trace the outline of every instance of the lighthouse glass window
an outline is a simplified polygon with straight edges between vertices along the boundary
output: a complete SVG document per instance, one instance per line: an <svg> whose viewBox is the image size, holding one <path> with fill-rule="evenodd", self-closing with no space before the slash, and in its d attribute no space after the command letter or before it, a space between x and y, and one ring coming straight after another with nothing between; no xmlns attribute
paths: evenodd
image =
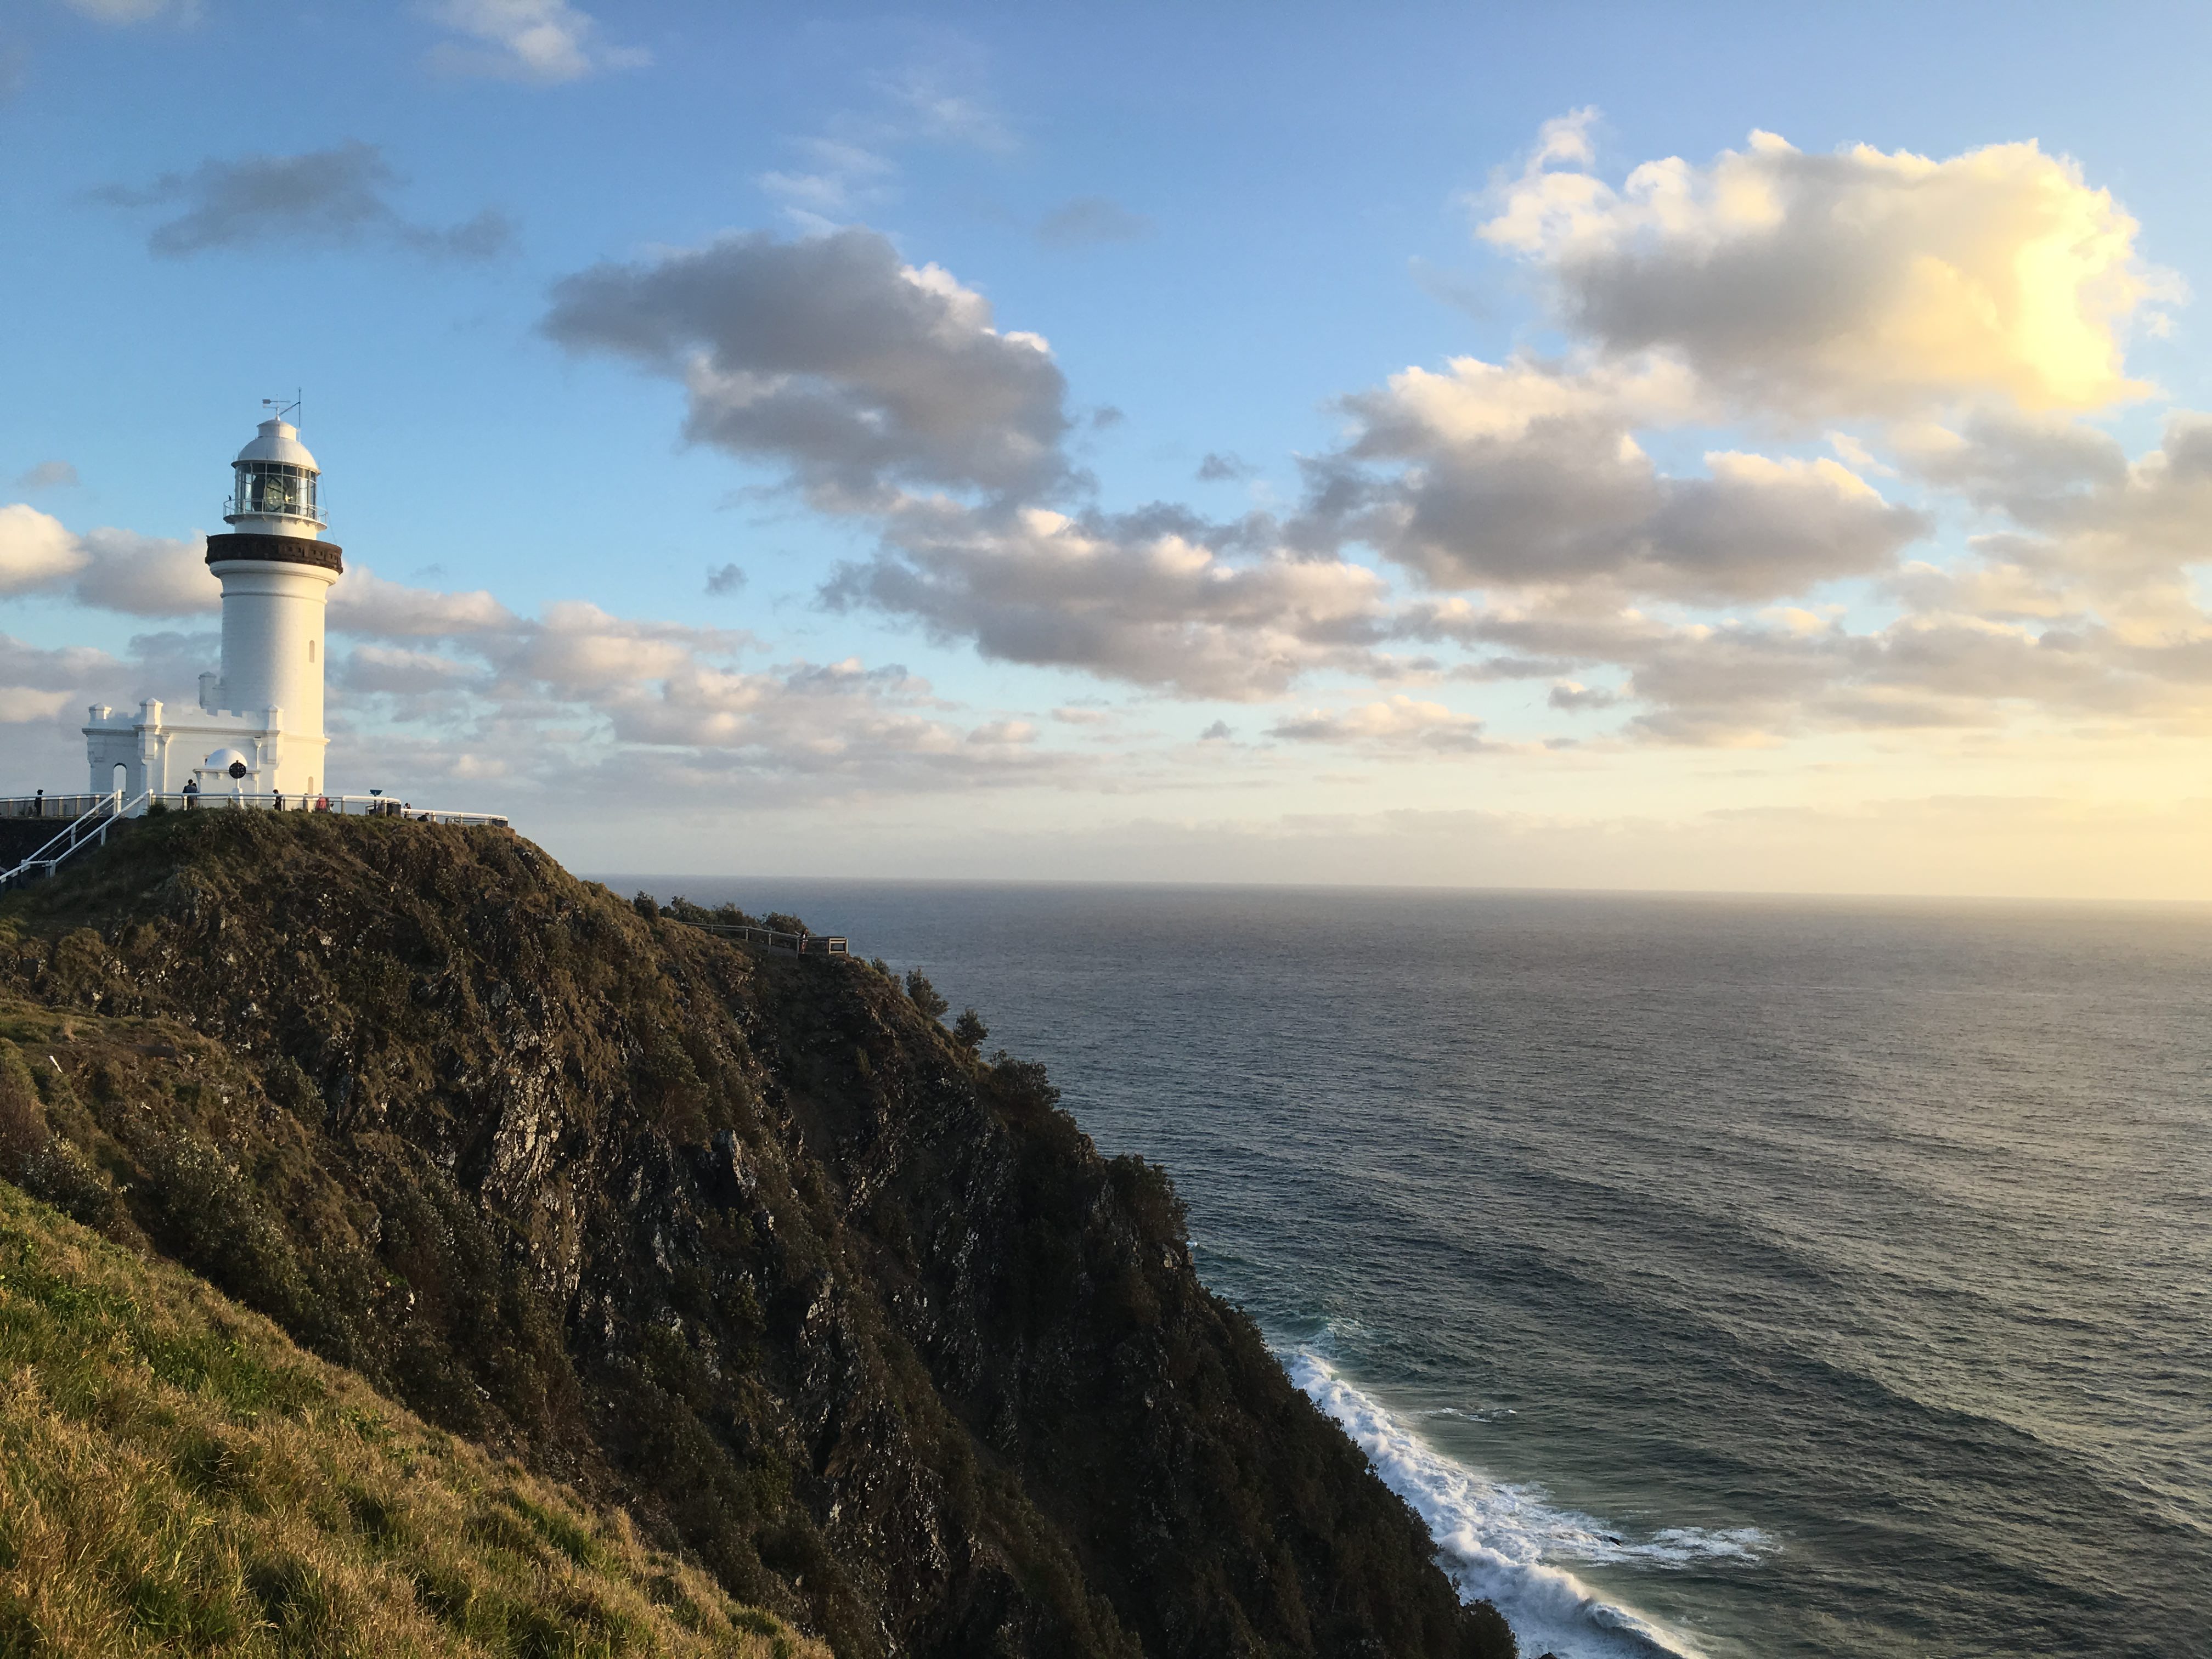
<svg viewBox="0 0 2212 1659"><path fill-rule="evenodd" d="M271 462L244 462L239 464L239 510L246 513L314 519L317 480L313 473L297 465Z"/></svg>

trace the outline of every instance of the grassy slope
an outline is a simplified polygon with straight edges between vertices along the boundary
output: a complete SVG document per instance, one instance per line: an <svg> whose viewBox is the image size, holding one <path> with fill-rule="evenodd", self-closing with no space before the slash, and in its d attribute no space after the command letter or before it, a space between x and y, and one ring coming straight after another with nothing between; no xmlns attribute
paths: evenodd
<svg viewBox="0 0 2212 1659"><path fill-rule="evenodd" d="M817 1652L766 1615L738 1607L696 1568L641 1547L623 1512L588 1514L557 1489L420 1421L347 1373L301 1352L275 1327L178 1268L138 1259L0 1182L0 1655L173 1653L783 1656Z"/></svg>

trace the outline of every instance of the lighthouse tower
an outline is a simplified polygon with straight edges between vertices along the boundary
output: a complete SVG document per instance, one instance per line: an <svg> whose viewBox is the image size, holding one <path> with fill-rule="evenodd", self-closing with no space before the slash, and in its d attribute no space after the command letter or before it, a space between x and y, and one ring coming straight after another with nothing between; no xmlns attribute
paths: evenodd
<svg viewBox="0 0 2212 1659"><path fill-rule="evenodd" d="M329 591L342 574L341 548L322 538L326 520L319 501L319 469L292 425L280 417L264 421L234 462L234 483L223 515L232 532L207 538L206 563L222 586L221 668L200 676L198 710L181 720L168 715L157 700L142 703L136 718L95 706L85 732L94 791L175 793L194 780L204 794L313 794L327 789L324 729L325 616Z"/></svg>

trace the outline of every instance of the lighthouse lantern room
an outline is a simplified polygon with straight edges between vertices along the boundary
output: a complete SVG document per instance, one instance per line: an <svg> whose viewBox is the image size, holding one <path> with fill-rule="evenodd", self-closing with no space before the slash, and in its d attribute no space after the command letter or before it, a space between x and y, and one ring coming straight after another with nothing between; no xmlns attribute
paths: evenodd
<svg viewBox="0 0 2212 1659"><path fill-rule="evenodd" d="M199 708L179 719L158 701L148 700L132 714L95 705L85 732L94 792L173 793L194 782L202 794L312 796L327 788L324 731L325 612L330 589L343 574L342 549L322 538L327 523L319 502L319 468L283 414L261 424L234 463L234 487L223 514L233 531L207 538L206 565L222 585L220 669L200 675Z"/></svg>

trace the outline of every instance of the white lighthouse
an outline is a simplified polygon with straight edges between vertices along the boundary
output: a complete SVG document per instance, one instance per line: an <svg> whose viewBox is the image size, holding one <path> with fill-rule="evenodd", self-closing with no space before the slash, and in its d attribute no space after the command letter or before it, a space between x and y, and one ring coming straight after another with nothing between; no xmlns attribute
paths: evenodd
<svg viewBox="0 0 2212 1659"><path fill-rule="evenodd" d="M327 789L324 723L325 615L329 590L343 573L340 547L322 538L326 520L319 501L319 469L293 426L280 417L264 421L234 463L234 485L223 514L233 532L207 538L206 563L222 585L221 666L200 676L198 709L179 720L156 700L142 703L135 717L96 705L86 730L93 791L178 793L191 781L203 794L313 796Z"/></svg>

